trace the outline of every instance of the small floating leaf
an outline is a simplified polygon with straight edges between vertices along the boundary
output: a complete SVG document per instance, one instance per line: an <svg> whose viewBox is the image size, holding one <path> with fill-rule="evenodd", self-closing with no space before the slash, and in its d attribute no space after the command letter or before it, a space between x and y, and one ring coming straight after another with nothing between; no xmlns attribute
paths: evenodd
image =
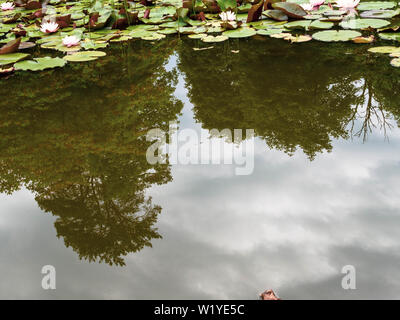
<svg viewBox="0 0 400 320"><path fill-rule="evenodd" d="M396 2L388 1L378 1L374 2L373 1L369 2L364 2L360 3L357 7L357 9L361 11L368 10L388 9L394 8L397 4Z"/></svg>
<svg viewBox="0 0 400 320"><path fill-rule="evenodd" d="M27 60L19 62L18 62L13 66L17 69L15 70L34 71L40 71L51 68L62 67L67 63L64 59L60 58L42 57L44 58L36 58L33 60Z"/></svg>
<svg viewBox="0 0 400 320"><path fill-rule="evenodd" d="M224 35L216 36L209 35L205 37L203 37L200 39L204 42L221 42L229 39L228 37Z"/></svg>
<svg viewBox="0 0 400 320"><path fill-rule="evenodd" d="M390 24L390 22L380 19L351 19L349 20L341 21L340 26L345 29L365 29L372 28L377 29L381 28Z"/></svg>
<svg viewBox="0 0 400 320"><path fill-rule="evenodd" d="M396 58L392 59L390 63L391 63L392 66L396 67L400 67L400 58Z"/></svg>
<svg viewBox="0 0 400 320"><path fill-rule="evenodd" d="M326 31L322 31L315 33L312 37L316 40L327 42L348 41L356 37L362 36L361 35L361 33L356 31L346 30L338 30L340 31L333 30L330 30Z"/></svg>
<svg viewBox="0 0 400 320"><path fill-rule="evenodd" d="M292 18L301 19L308 14L307 13L300 5L290 2L276 2L278 3L273 3L272 6L274 9L278 9L284 12L287 16Z"/></svg>
<svg viewBox="0 0 400 320"><path fill-rule="evenodd" d="M5 65L14 63L22 60L25 59L31 55L24 53L11 53L9 54L4 54L0 55L0 65Z"/></svg>
<svg viewBox="0 0 400 320"><path fill-rule="evenodd" d="M379 47L375 47L368 49L369 52L378 53L387 53L400 52L400 47L388 46L381 46Z"/></svg>
<svg viewBox="0 0 400 320"><path fill-rule="evenodd" d="M223 36L224 35L230 38L241 38L250 37L256 35L256 31L254 29L246 27L241 27L239 28L234 30L230 30L223 32Z"/></svg>
<svg viewBox="0 0 400 320"><path fill-rule="evenodd" d="M67 55L63 57L64 60L72 62L80 62L96 60L98 58L106 55L106 53L101 51L80 51L82 52L77 52L70 55Z"/></svg>

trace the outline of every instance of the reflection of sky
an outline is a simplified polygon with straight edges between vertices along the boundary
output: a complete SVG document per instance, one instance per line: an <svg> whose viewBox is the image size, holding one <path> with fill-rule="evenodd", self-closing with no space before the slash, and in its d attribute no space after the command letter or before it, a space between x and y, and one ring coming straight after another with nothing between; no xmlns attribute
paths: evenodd
<svg viewBox="0 0 400 320"><path fill-rule="evenodd" d="M311 163L301 151L289 157L282 152L268 149L263 141L257 140L255 148L255 173L249 176L234 176L233 166L224 165L198 166L174 166L172 170L174 179L170 184L151 188L148 193L163 209L157 225L164 239L153 241L153 247L127 257L127 266L123 268L79 261L76 253L64 246L62 239L57 240L53 217L40 211L32 195L24 189L10 196L2 195L0 203L0 271L1 277L0 298L235 298L254 299L263 289L274 288L282 298L400 298L400 277L397 270L400 265L400 233L397 229L400 224L400 168L397 151L400 144L400 132L397 128L390 131L390 144L379 134L371 134L365 145L358 139L347 141L340 140L333 143L333 152L321 154ZM181 127L201 127L194 121L182 76L176 94L185 104L181 121ZM41 266L51 264L57 268L57 291L45 291L41 289ZM341 267L349 263L357 268L357 290L347 291L341 289Z"/></svg>

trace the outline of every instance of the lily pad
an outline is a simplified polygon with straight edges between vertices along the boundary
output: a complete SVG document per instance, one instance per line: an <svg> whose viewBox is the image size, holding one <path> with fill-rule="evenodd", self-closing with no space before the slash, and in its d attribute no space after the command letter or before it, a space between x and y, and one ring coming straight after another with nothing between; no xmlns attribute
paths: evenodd
<svg viewBox="0 0 400 320"><path fill-rule="evenodd" d="M389 9L394 8L397 4L396 2L388 1L378 1L374 2L364 2L360 3L357 7L357 9L361 11L370 10Z"/></svg>
<svg viewBox="0 0 400 320"><path fill-rule="evenodd" d="M25 59L31 55L24 53L10 53L8 54L4 54L0 55L0 65L5 65L14 63L22 60Z"/></svg>
<svg viewBox="0 0 400 320"><path fill-rule="evenodd" d="M329 30L327 31L321 31L316 33L312 36L315 40L327 42L348 41L356 37L362 36L361 35L361 33L356 31L348 30Z"/></svg>
<svg viewBox="0 0 400 320"><path fill-rule="evenodd" d="M365 29L372 28L377 29L381 28L390 24L390 22L386 20L378 19L351 19L349 20L341 21L340 26L345 29Z"/></svg>
<svg viewBox="0 0 400 320"><path fill-rule="evenodd" d="M369 52L376 53L387 53L400 52L400 47L388 46L381 46L379 47L375 47L368 49Z"/></svg>
<svg viewBox="0 0 400 320"><path fill-rule="evenodd" d="M242 38L249 37L253 36L257 34L255 30L251 28L245 27L241 27L239 28L234 30L230 30L223 32L223 36L224 35L230 38Z"/></svg>
<svg viewBox="0 0 400 320"><path fill-rule="evenodd" d="M396 58L392 59L390 63L391 63L392 66L396 67L400 67L400 58Z"/></svg>
<svg viewBox="0 0 400 320"><path fill-rule="evenodd" d="M292 18L301 19L308 14L307 13L299 4L298 4L290 2L276 2L278 3L273 3L272 6L275 10L276 9L283 11L287 16Z"/></svg>
<svg viewBox="0 0 400 320"><path fill-rule="evenodd" d="M41 71L47 69L59 67L63 67L66 63L65 59L59 58L44 57L42 58L36 58L33 60L27 60L19 62L18 62L13 66L17 69L15 70L34 71Z"/></svg>
<svg viewBox="0 0 400 320"><path fill-rule="evenodd" d="M228 36L222 35L217 36L209 35L205 37L203 37L200 39L204 42L210 43L213 42L221 42L225 41L229 39Z"/></svg>
<svg viewBox="0 0 400 320"><path fill-rule="evenodd" d="M397 10L377 10L365 11L361 13L360 12L360 17L365 18L374 18L389 19L399 15L400 13L400 9L395 9Z"/></svg>
<svg viewBox="0 0 400 320"><path fill-rule="evenodd" d="M79 62L92 61L97 59L98 58L106 55L106 53L101 51L80 51L82 52L77 52L70 55L66 55L63 59L70 62Z"/></svg>
<svg viewBox="0 0 400 320"><path fill-rule="evenodd" d="M381 39L386 40L400 41L400 33L380 33L378 34Z"/></svg>

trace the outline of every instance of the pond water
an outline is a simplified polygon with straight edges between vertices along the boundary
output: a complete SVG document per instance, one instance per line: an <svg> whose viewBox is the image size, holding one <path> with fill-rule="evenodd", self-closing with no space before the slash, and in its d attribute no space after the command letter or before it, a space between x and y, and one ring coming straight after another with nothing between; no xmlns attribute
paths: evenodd
<svg viewBox="0 0 400 320"><path fill-rule="evenodd" d="M400 72L389 65L389 57L370 55L361 45L308 43L291 45L281 40L264 38L224 42L204 51L193 51L197 40L171 38L152 44L137 41L110 48L106 57L90 63L70 64L62 69L36 73L21 72L1 83L0 160L0 271L1 277L0 298L254 299L265 289L272 288L284 299L343 298L399 298L400 286L400 217L399 160ZM223 164L218 165L148 164L145 156L148 145L144 135L152 128L168 129L169 121L178 121L180 129L254 129L254 172L249 175L235 175L235 165ZM57 272L57 290L42 290L41 267L53 264ZM342 269L344 265L354 265L357 273L357 290L342 290ZM222 136L221 143L230 144Z"/></svg>

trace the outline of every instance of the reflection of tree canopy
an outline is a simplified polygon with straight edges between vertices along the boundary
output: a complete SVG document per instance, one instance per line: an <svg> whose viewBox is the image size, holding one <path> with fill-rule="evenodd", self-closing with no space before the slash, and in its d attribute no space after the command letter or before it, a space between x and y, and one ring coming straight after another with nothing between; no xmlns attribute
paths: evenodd
<svg viewBox="0 0 400 320"><path fill-rule="evenodd" d="M0 105L1 114L0 131L0 191L10 193L24 185L36 194L36 199L41 208L58 217L55 223L58 236L63 236L66 246L70 246L84 259L105 261L110 264L123 265L122 255L141 250L145 246L151 246L151 239L160 237L154 226L161 208L152 204L151 199L145 198L145 191L151 184L162 184L171 180L169 166L164 164L150 165L146 160L145 153L151 142L146 142L145 135L149 129L157 127L167 130L168 122L176 119L182 106L173 96L176 71L166 72L164 66L173 50L171 42L161 42L156 45L135 44L112 49L106 58L90 63L72 64L67 68L36 74L24 73L8 80L7 85L0 87L1 94L8 97L7 102Z"/></svg>
<svg viewBox="0 0 400 320"><path fill-rule="evenodd" d="M193 54L190 43L180 46L180 69L185 73L189 91L189 96L193 104L196 118L208 129L239 128L243 129L250 128L270 146L292 154L299 147L312 159L319 152L330 151L332 138L346 138L350 136L349 125L357 108L368 107L368 96L362 93L362 80L367 83L368 91L376 100L368 108L384 108L399 115L397 92L400 90L398 72L385 61L380 63L375 59L366 63L367 59L366 55L348 54L349 46L338 44L331 45L318 43L292 44L274 39L263 41L247 41L224 43L212 50L199 51ZM231 50L241 50L232 54ZM359 118L362 113L356 112Z"/></svg>

